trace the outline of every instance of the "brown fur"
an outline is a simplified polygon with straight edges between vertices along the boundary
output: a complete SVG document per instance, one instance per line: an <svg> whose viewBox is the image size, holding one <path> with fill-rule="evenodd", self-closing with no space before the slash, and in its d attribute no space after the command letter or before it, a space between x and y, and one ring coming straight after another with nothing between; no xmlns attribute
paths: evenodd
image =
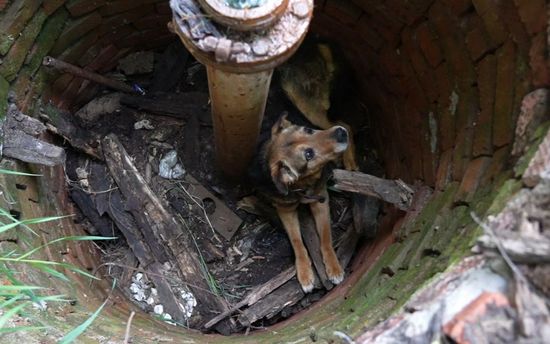
<svg viewBox="0 0 550 344"><path fill-rule="evenodd" d="M334 251L332 244L328 195L326 187L327 164L340 158L348 145L347 131L343 128L337 126L324 130L314 130L292 124L284 116L272 127L271 138L263 149L265 169L270 174L270 178L275 187L269 197L275 207L289 237L295 254L297 274L298 279L304 291L308 292L313 289L314 277L309 256L302 240L298 217L297 208L300 203L308 203L315 222L320 241L320 247L326 271L329 278L335 285L342 281L344 274Z"/></svg>

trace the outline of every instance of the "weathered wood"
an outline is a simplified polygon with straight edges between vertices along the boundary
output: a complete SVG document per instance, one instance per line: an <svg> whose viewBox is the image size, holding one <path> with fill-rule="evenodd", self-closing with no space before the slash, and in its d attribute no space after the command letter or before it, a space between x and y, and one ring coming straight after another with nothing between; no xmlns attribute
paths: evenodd
<svg viewBox="0 0 550 344"><path fill-rule="evenodd" d="M303 241L306 247L312 262L313 266L315 269L322 285L328 290L332 289L334 285L332 283L329 279L326 273L325 267L320 249L320 240L317 232L315 223L312 217L309 213L305 213L305 211L300 211L300 228L302 235Z"/></svg>
<svg viewBox="0 0 550 344"><path fill-rule="evenodd" d="M234 212L225 205L225 203L209 191L193 177L188 173L185 178L189 185L186 191L191 195L197 198L196 202L201 202L206 199L209 199L213 201L215 205L214 213L209 216L209 221L217 232L218 231L225 239L230 240L241 225L242 221Z"/></svg>
<svg viewBox="0 0 550 344"><path fill-rule="evenodd" d="M82 152L99 160L103 160L103 156L98 138L93 136L88 130L85 130L75 124L70 117L72 116L70 113L60 110L55 112L54 116L41 115L41 118L47 122L46 127L52 133L60 136L64 139L74 148Z"/></svg>
<svg viewBox="0 0 550 344"><path fill-rule="evenodd" d="M261 285L254 287L245 298L234 305L227 311L213 318L205 324L204 328L208 329L220 321L229 316L244 306L251 306L264 297L294 277L296 273L295 267L291 267L280 273L272 279Z"/></svg>
<svg viewBox="0 0 550 344"><path fill-rule="evenodd" d="M352 200L353 204L352 209L354 227L357 232L360 233L365 237L371 239L376 236L378 227L378 216L382 202L376 197L354 193L352 196Z"/></svg>
<svg viewBox="0 0 550 344"><path fill-rule="evenodd" d="M414 192L410 187L400 180L389 180L358 172L336 169L333 172L333 178L335 182L334 187L339 190L359 193L379 198L384 201L393 204L403 210L407 210L410 206Z"/></svg>
<svg viewBox="0 0 550 344"><path fill-rule="evenodd" d="M238 318L239 323L246 327L263 318L271 318L281 311L283 308L294 305L302 299L305 295L299 283L296 279L292 279L277 289L259 302L244 310Z"/></svg>
<svg viewBox="0 0 550 344"><path fill-rule="evenodd" d="M346 230L346 231L339 240L338 245L336 252L337 257L338 257L342 267L346 267L349 263L354 253L360 237L360 233L356 230L355 231L354 225L350 225Z"/></svg>
<svg viewBox="0 0 550 344"><path fill-rule="evenodd" d="M187 121L193 113L197 116L202 123L210 125L212 122L207 110L209 98L207 93L201 92L187 92L185 93L159 93L149 96L139 96L124 94L121 98L121 104L153 113L172 117L182 119Z"/></svg>
<svg viewBox="0 0 550 344"><path fill-rule="evenodd" d="M101 216L108 214L113 221L124 236L130 248L149 278L153 281L165 308L166 312L173 316L177 321L185 321L184 313L178 306L179 297L172 290L169 283L164 277L165 273L162 262L166 261L167 257L166 253L160 251L157 240L146 240L138 229L134 219L132 215L124 209L125 205L119 190L113 187L114 182L108 173L107 167L104 164L96 162L90 162L90 170L89 179L91 188L96 191L91 197L96 208L97 213ZM157 257L151 253L157 252ZM108 192L103 192L107 190L111 190Z"/></svg>
<svg viewBox="0 0 550 344"><path fill-rule="evenodd" d="M198 255L193 245L191 236L177 224L175 217L162 202L152 191L136 168L127 152L113 133L103 139L102 144L106 162L113 178L127 201L128 209L135 219L138 226L142 233L152 233L155 239L162 244L173 258L182 277L182 281L186 282L198 301L211 311L206 316L226 311L228 307L223 300L211 292L204 276Z"/></svg>
<svg viewBox="0 0 550 344"><path fill-rule="evenodd" d="M20 160L25 162L50 166L64 164L65 160L65 152L63 148L53 145L38 138L47 128L39 121L20 112L15 104L9 104L5 122L2 129L3 133L2 155Z"/></svg>

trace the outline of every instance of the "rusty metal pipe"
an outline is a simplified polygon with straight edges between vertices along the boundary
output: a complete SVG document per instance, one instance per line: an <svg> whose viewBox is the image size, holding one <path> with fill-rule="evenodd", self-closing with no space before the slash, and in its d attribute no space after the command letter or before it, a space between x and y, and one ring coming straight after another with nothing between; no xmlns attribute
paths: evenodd
<svg viewBox="0 0 550 344"><path fill-rule="evenodd" d="M170 0L174 20L168 25L181 39L183 43L196 59L207 67L208 82L212 108L217 164L224 174L233 179L241 179L255 150L266 105L273 69L285 61L296 51L306 34L313 11L313 0L267 0L266 4L254 9L239 10L226 8L223 0ZM210 19L216 21L216 25L211 24Z"/></svg>

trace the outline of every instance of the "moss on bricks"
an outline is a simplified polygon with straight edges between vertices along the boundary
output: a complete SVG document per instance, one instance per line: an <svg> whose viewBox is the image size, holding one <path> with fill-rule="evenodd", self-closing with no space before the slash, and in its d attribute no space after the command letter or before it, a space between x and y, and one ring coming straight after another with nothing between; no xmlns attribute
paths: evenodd
<svg viewBox="0 0 550 344"><path fill-rule="evenodd" d="M10 7L0 15L0 55L4 55L8 52L10 48L15 42L17 38L29 20L37 10L41 3L41 1L13 1Z"/></svg>
<svg viewBox="0 0 550 344"><path fill-rule="evenodd" d="M43 24L47 17L43 10L39 10L22 32L20 36L13 45L4 59L3 63L0 67L0 75L10 82L15 79L19 70L23 64L26 57L33 43L40 32Z"/></svg>
<svg viewBox="0 0 550 344"><path fill-rule="evenodd" d="M44 57L49 53L62 31L63 27L68 16L68 13L63 7L49 17L47 21L46 21L42 30L37 38L31 53L27 57L27 63L32 74L36 72L40 66Z"/></svg>
<svg viewBox="0 0 550 344"><path fill-rule="evenodd" d="M4 78L0 76L0 119L2 119L5 117L7 110L7 102L9 87L10 86L7 80Z"/></svg>

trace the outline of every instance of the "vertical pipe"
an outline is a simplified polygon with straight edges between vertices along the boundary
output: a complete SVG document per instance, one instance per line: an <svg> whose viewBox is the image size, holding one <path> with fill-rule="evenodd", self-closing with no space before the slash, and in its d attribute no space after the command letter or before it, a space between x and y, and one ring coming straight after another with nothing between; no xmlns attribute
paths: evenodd
<svg viewBox="0 0 550 344"><path fill-rule="evenodd" d="M244 177L248 163L254 154L259 134L267 99L273 69L247 74L242 74L226 72L207 65L209 89L211 99L217 161L219 167L229 178L238 179Z"/></svg>

